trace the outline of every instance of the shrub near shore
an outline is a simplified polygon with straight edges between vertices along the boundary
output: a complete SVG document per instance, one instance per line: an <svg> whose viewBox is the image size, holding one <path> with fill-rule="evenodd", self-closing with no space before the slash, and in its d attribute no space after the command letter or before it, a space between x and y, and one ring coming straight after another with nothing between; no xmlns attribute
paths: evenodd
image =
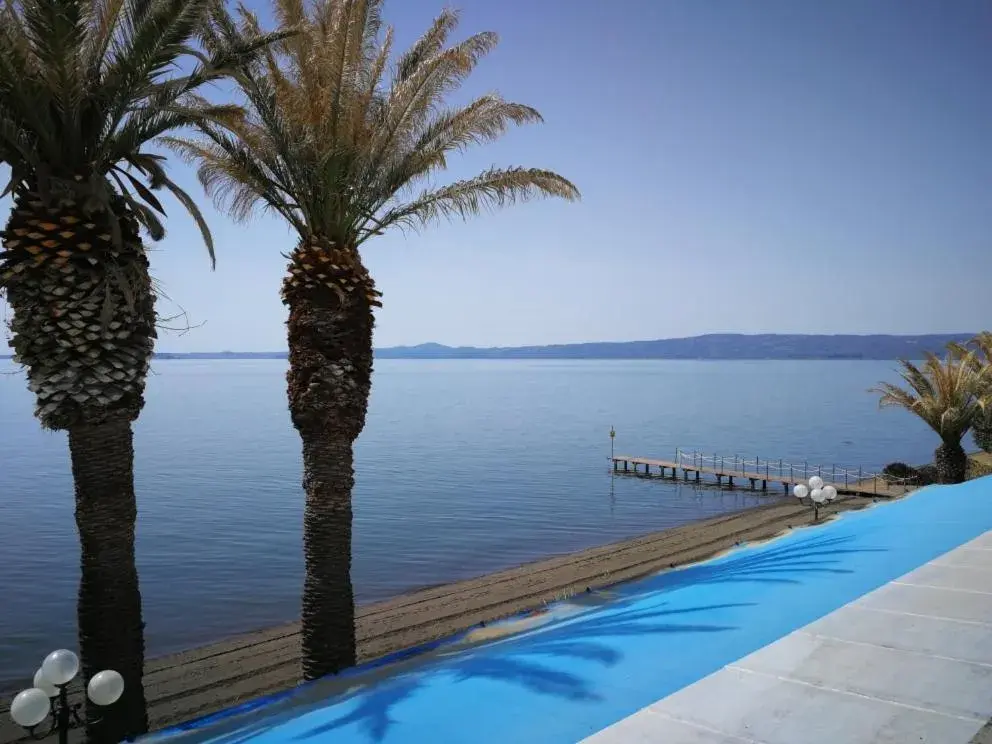
<svg viewBox="0 0 992 744"><path fill-rule="evenodd" d="M960 483L966 479L969 467L969 458L960 442L986 410L992 410L992 367L975 352L957 344L948 344L948 354L943 358L931 353L926 353L924 363L918 366L909 360L900 360L900 374L906 386L883 382L869 391L879 394L879 407L900 407L916 415L938 435L941 441L934 454L934 468L940 483Z"/></svg>
<svg viewBox="0 0 992 744"><path fill-rule="evenodd" d="M908 482L917 486L933 485L940 483L936 467L933 463L915 467L901 462L894 462L885 466L882 472L883 477L890 481ZM992 455L984 452L978 452L968 456L965 480L971 480L992 474Z"/></svg>

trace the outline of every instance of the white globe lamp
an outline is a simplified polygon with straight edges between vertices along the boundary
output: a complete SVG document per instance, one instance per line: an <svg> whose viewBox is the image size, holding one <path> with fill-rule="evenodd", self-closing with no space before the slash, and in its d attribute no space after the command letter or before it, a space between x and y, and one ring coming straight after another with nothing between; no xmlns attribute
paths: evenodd
<svg viewBox="0 0 992 744"><path fill-rule="evenodd" d="M833 485L827 485L822 488L826 502L832 502L836 499L838 494L837 490Z"/></svg>
<svg viewBox="0 0 992 744"><path fill-rule="evenodd" d="M87 695L92 702L101 706L107 706L117 702L123 693L124 683L122 676L114 670L104 670L93 676L90 681L87 688Z"/></svg>
<svg viewBox="0 0 992 744"><path fill-rule="evenodd" d="M25 728L32 729L46 719L51 709L51 703L45 691L37 688L29 688L18 693L11 703L10 713L15 723Z"/></svg>
<svg viewBox="0 0 992 744"><path fill-rule="evenodd" d="M57 697L59 693L58 689L48 681L44 674L43 670L39 668L36 672L33 679L33 687L42 690L50 698Z"/></svg>
<svg viewBox="0 0 992 744"><path fill-rule="evenodd" d="M801 500L806 498L809 494L809 490L806 485L798 484L794 486L793 492L794 496Z"/></svg>
<svg viewBox="0 0 992 744"><path fill-rule="evenodd" d="M64 649L50 652L34 675L32 687L17 694L10 705L10 714L15 723L27 729L33 739L42 739L57 733L60 744L68 741L69 729L85 725L76 710L81 706L69 704L67 686L78 674L80 666L79 659L74 652ZM86 691L89 700L99 706L112 705L121 698L125 685L122 676L114 670L105 670L97 673L90 679ZM36 730L47 718L50 722L41 730Z"/></svg>
<svg viewBox="0 0 992 744"><path fill-rule="evenodd" d="M820 476L814 476L809 479L809 487L812 492L818 489L822 489L824 485L824 482Z"/></svg>
<svg viewBox="0 0 992 744"><path fill-rule="evenodd" d="M60 649L50 653L43 661L40 670L49 683L56 686L68 684L76 675L79 669L79 660L74 652L64 649Z"/></svg>

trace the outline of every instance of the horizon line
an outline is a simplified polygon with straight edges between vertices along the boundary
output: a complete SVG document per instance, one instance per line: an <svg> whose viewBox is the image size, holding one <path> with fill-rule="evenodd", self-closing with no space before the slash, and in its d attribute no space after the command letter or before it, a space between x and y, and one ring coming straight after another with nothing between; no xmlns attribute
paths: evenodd
<svg viewBox="0 0 992 744"><path fill-rule="evenodd" d="M437 346L452 349L500 350L568 346L647 343L663 341L679 341L713 337L752 337L768 336L809 338L814 337L830 338L843 337L865 338L874 337L901 338L915 338L941 336L972 337L978 335L975 331L952 332L900 333L870 332L866 333L798 333L776 332L711 332L689 336L679 336L625 340L602 340L482 346L470 344L453 345L435 341L426 341L415 343L403 343L386 346L373 346L373 351L381 350L408 349L430 346ZM169 352L163 351L158 353L192 354L235 354L244 353L263 354L288 353L288 349L252 351L227 350L217 351Z"/></svg>

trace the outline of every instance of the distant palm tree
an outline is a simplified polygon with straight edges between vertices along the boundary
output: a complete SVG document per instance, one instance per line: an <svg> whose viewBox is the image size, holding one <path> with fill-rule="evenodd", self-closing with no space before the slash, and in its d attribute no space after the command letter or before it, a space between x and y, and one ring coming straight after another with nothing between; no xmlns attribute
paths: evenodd
<svg viewBox="0 0 992 744"><path fill-rule="evenodd" d="M80 648L85 679L102 668L114 668L126 678L123 701L104 711L104 723L90 727L90 739L115 742L148 729L141 679L144 650L140 593L134 557L135 506L132 425L144 405L143 393L156 333L155 294L139 229L144 228L152 240L163 238L162 206L152 191L165 187L192 213L213 256L209 232L193 200L165 175L162 156L146 151L147 143L167 131L205 121L225 121L241 111L236 106L211 106L193 92L254 50L253 46L216 50L212 57L193 56L190 44L210 16L209 0L9 0L0 5L0 163L9 166L12 180L0 196L13 195L13 210L1 238L0 287L13 311L10 327L15 358L26 368L29 388L37 395L36 415L46 429L67 431L75 487L76 519L81 545L81 577L78 610ZM191 62L189 74L171 74L184 57Z"/></svg>
<svg viewBox="0 0 992 744"><path fill-rule="evenodd" d="M908 387L902 387L888 383L881 383L870 391L880 394L879 407L899 406L915 414L931 427L941 437L941 444L936 448L934 464L939 478L943 483L960 483L965 479L967 470L967 456L961 444L962 439L989 402L988 398L986 374L976 366L973 352L950 353L944 360L929 352L920 368L905 359L901 361L901 375Z"/></svg>
<svg viewBox="0 0 992 744"><path fill-rule="evenodd" d="M983 331L970 340L967 346L955 343L949 344L949 350L960 357L966 356L971 349L975 353L970 357L977 372L981 372L983 368L992 368L992 334L988 331ZM972 435L976 445L985 452L992 453L992 407L977 412L972 429ZM986 377L992 378L992 374L986 374Z"/></svg>
<svg viewBox="0 0 992 744"><path fill-rule="evenodd" d="M444 11L420 40L398 59L387 77L393 31L382 33L381 0L319 0L307 7L299 0L276 0L274 10L282 28L302 29L261 62L245 66L238 81L249 112L247 121L228 130L207 123L199 139L170 138L172 146L198 164L202 185L239 220L247 220L260 205L282 216L299 235L282 286L282 299L289 308L288 331L289 356L288 393L291 418L302 439L306 501L304 531L306 575L302 607L303 675L307 680L338 671L355 662L354 598L350 577L352 516L353 444L365 425L372 370L373 308L380 306L380 294L362 261L360 246L390 228L423 225L445 217L463 217L537 196L578 199L576 187L555 172L526 168L490 169L473 178L435 187L431 179L446 168L451 154L498 138L512 125L542 120L537 110L488 94L460 107L446 108L442 104L498 42L495 33L481 33L448 47L447 42L458 21L455 12ZM214 29L217 44L261 31L256 16L241 8L239 25L232 19ZM418 183L427 190L412 193Z"/></svg>

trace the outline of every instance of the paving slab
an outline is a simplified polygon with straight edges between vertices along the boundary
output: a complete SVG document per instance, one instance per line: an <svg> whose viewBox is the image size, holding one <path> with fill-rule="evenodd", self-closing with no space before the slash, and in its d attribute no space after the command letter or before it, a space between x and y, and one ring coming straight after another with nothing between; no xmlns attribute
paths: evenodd
<svg viewBox="0 0 992 744"><path fill-rule="evenodd" d="M918 652L992 666L992 624L956 620L947 618L895 612L877 612L866 607L861 603L855 603L808 626L805 631L837 640Z"/></svg>
<svg viewBox="0 0 992 744"><path fill-rule="evenodd" d="M630 741L688 744L710 741L741 741L756 744L837 744L877 744L917 742L940 744L975 744L988 734L986 723L992 715L992 624L952 618L956 615L974 616L975 597L992 599L992 593L984 591L992 582L992 551L975 548L988 542L983 535L760 649L585 740L586 744L611 744Z"/></svg>
<svg viewBox="0 0 992 744"><path fill-rule="evenodd" d="M584 740L584 744L620 744L639 731L643 741L661 744L688 744L695 733L679 734L687 729L694 729L756 744L859 744L864 741L882 744L968 744L985 721L943 715L930 711L897 705L839 691L748 672L738 668L723 670L671 696L619 724ZM673 720L683 724L683 730L670 725Z"/></svg>

